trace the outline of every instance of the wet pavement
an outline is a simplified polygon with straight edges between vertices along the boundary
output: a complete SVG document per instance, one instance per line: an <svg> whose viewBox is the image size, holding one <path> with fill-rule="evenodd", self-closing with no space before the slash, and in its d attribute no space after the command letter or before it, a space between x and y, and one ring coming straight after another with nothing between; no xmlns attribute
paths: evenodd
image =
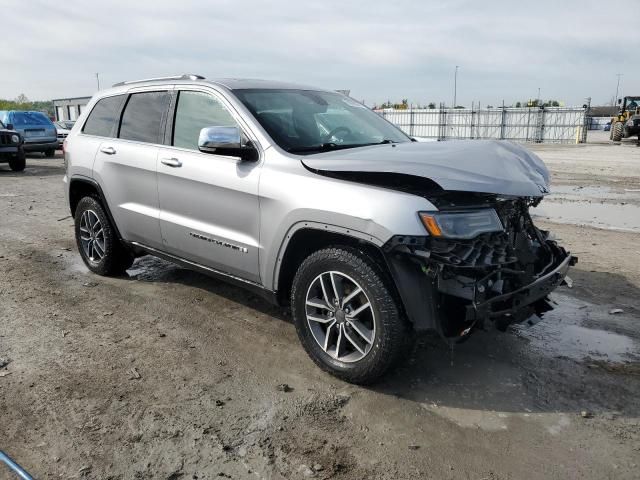
<svg viewBox="0 0 640 480"><path fill-rule="evenodd" d="M534 217L539 217L552 222L591 226L598 228L610 229L633 232L640 232L640 188L629 188L589 185L585 186L565 185L554 185L551 194L546 197L540 205L531 211Z"/></svg>

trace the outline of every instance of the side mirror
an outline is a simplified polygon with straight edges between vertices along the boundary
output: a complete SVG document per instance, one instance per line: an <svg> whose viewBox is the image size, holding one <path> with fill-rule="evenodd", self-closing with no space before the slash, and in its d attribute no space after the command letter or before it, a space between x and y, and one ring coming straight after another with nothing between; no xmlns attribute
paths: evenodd
<svg viewBox="0 0 640 480"><path fill-rule="evenodd" d="M6 128L9 130L14 130L14 125L10 123L6 125Z"/></svg>
<svg viewBox="0 0 640 480"><path fill-rule="evenodd" d="M201 129L198 141L198 146L199 150L205 153L212 153L220 155L240 157L243 160L250 161L254 161L258 160L258 152L251 142L249 141L243 143L242 134L239 127L231 126L213 126Z"/></svg>

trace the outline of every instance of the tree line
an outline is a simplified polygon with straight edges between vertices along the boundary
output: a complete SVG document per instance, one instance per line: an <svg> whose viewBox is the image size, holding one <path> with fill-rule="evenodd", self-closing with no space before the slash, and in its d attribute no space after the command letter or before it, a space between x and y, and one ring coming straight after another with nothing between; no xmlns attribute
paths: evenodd
<svg viewBox="0 0 640 480"><path fill-rule="evenodd" d="M409 104L408 99L403 99L399 102L393 102L389 100L379 105L375 104L372 109L384 109L407 110L411 108L420 109L434 109L439 108L435 102L431 102L424 104L417 103L415 104ZM518 101L510 105L504 105L507 107L524 108L549 107L560 107L562 103L557 100L548 100L544 101L535 99L536 100ZM502 105L496 106L488 104L483 108L500 108ZM460 109L468 108L462 105L457 105L453 108Z"/></svg>
<svg viewBox="0 0 640 480"><path fill-rule="evenodd" d="M46 114L50 117L54 117L54 109L52 101L31 101L23 94L21 94L13 100L5 99L0 99L0 110L22 110L39 111Z"/></svg>

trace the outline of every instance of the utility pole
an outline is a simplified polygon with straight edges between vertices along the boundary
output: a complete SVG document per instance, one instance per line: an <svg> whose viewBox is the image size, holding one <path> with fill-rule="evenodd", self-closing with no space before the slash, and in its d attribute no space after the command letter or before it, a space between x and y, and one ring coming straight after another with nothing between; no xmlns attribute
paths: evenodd
<svg viewBox="0 0 640 480"><path fill-rule="evenodd" d="M540 87L538 87L537 104L539 108L541 103L540 94Z"/></svg>
<svg viewBox="0 0 640 480"><path fill-rule="evenodd" d="M95 73L96 78L97 82L97 87L98 91L100 90L100 86L99 73Z"/></svg>
<svg viewBox="0 0 640 480"><path fill-rule="evenodd" d="M458 65L455 66L454 81L454 92L453 103L452 107L455 108L457 104L457 75L459 67Z"/></svg>
<svg viewBox="0 0 640 480"><path fill-rule="evenodd" d="M618 99L618 94L619 90L620 80L623 75L624 74L618 73L615 75L617 76L617 80L616 93L614 99L614 107L617 103Z"/></svg>

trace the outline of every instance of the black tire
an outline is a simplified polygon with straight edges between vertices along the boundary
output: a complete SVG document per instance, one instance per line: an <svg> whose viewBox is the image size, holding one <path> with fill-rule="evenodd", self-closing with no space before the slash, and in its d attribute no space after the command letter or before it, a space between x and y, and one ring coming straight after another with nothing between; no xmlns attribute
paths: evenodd
<svg viewBox="0 0 640 480"><path fill-rule="evenodd" d="M618 142L622 140L624 127L623 122L618 121L613 124L611 128L611 140Z"/></svg>
<svg viewBox="0 0 640 480"><path fill-rule="evenodd" d="M9 160L9 165L12 171L23 171L26 166L26 158L24 150L20 149L14 158Z"/></svg>
<svg viewBox="0 0 640 480"><path fill-rule="evenodd" d="M377 380L399 361L410 344L407 324L403 318L389 280L375 261L361 251L348 247L335 247L317 251L305 259L299 267L294 279L291 297L291 303L293 316L299 338L307 353L318 366L327 372L347 382L358 384L366 384ZM364 357L356 361L348 362L341 361L329 355L319 344L314 337L307 319L307 293L319 275L330 271L338 272L354 279L364 292L371 305L372 315L371 319L375 324L375 332L370 348Z"/></svg>
<svg viewBox="0 0 640 480"><path fill-rule="evenodd" d="M113 276L122 275L132 264L135 257L122 246L110 221L100 201L94 197L88 196L81 199L76 208L74 217L76 242L81 256L86 266L94 273L104 276ZM99 221L102 228L102 235L104 249L102 259L92 258L86 252L81 239L81 223L82 215L88 211L95 213Z"/></svg>
<svg viewBox="0 0 640 480"><path fill-rule="evenodd" d="M55 155L55 149L49 149L44 152L45 157L48 158L53 158Z"/></svg>

